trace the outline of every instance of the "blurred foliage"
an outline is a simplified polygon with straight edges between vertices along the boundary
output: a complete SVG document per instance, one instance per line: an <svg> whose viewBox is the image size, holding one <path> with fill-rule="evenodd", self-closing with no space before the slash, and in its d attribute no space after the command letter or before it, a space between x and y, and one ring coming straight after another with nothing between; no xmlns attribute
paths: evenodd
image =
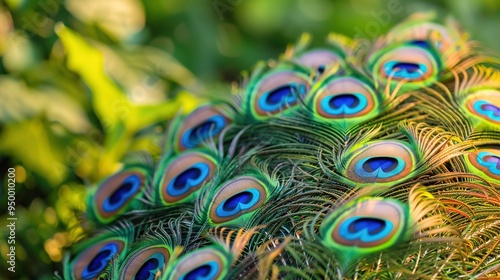
<svg viewBox="0 0 500 280"><path fill-rule="evenodd" d="M85 208L85 188L116 169L125 152L147 150L154 154L160 151L158 144L164 133L166 120L176 114L179 108L189 111L200 100L209 95L229 94L229 81L238 81L242 70L251 68L257 61L278 57L288 44L295 42L302 32L312 33L315 44L320 44L330 31L373 39L413 12L433 10L441 17L452 15L459 20L472 37L498 53L500 37L495 35L500 24L500 0L435 1L399 0L352 0L348 1L306 0L185 0L142 1L136 0L6 0L0 4L0 158L2 185L2 205L6 205L6 172L9 167L16 167L16 214L18 218L16 232L16 277L6 270L7 232L3 226L0 248L2 259L1 279L51 279L54 271L59 270L65 249L81 236L81 216ZM1 207L2 226L7 218L6 207Z"/></svg>

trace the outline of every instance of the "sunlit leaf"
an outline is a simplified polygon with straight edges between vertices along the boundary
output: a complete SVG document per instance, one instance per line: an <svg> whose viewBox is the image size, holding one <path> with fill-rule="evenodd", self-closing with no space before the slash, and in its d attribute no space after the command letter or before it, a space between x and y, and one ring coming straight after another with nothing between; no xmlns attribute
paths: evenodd
<svg viewBox="0 0 500 280"><path fill-rule="evenodd" d="M5 125L2 134L0 134L0 153L9 155L20 160L22 165L26 168L33 171L42 176L52 185L57 186L65 177L69 167L65 165L66 153L66 143L51 133L49 128L45 125L41 119L34 119L12 124ZM59 168L55 168L57 164Z"/></svg>
<svg viewBox="0 0 500 280"><path fill-rule="evenodd" d="M75 32L59 23L56 30L67 52L68 58L68 67L80 75L92 91L93 108L103 125L105 134L103 152L98 164L94 179L98 179L114 171L118 166L117 164L127 151L134 133L143 128L159 121L170 119L180 112L188 112L194 109L198 102L193 96L186 92L181 92L175 99L162 102L157 104L141 105L133 104L126 95L105 73L102 53Z"/></svg>
<svg viewBox="0 0 500 280"><path fill-rule="evenodd" d="M59 123L66 129L74 133L81 133L90 128L90 124L86 118L85 113L79 104L72 99L65 93L53 87L35 88L30 88L22 81L5 76L0 78L0 95L4 101L0 103L0 123L9 123L21 121L38 116L43 115L51 122Z"/></svg>
<svg viewBox="0 0 500 280"><path fill-rule="evenodd" d="M79 35L70 29L61 24L56 26L56 31L60 38L68 54L67 63L69 69L74 71L79 74L88 85L93 93L93 106L96 113L103 123L111 126L117 123L122 116L113 108L117 103L124 107L124 110L129 110L131 105L117 86L108 78L104 72L103 61L103 56L98 50L87 42Z"/></svg>
<svg viewBox="0 0 500 280"><path fill-rule="evenodd" d="M140 1L132 0L110 0L106 1L94 0L70 0L65 3L66 8L77 18L82 21L89 24L95 24L99 26L110 35L120 40L124 40L138 32L144 27L145 19L143 8Z"/></svg>

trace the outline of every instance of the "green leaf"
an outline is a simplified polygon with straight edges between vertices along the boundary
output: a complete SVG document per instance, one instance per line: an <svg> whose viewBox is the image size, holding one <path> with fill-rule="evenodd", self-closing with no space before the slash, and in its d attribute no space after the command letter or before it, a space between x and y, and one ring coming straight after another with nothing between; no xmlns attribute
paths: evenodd
<svg viewBox="0 0 500 280"><path fill-rule="evenodd" d="M66 176L68 169L66 163L66 152L65 148L68 143L51 133L50 128L45 124L43 120L38 119L27 120L22 122L5 125L2 133L0 136L0 153L9 155L20 160L22 165L27 169L35 172L48 180L51 185L55 186L62 182Z"/></svg>
<svg viewBox="0 0 500 280"><path fill-rule="evenodd" d="M92 106L103 125L105 134L104 149L97 165L97 179L107 175L118 168L118 163L129 149L133 135L141 129L157 122L171 119L179 112L185 113L194 110L199 101L187 92L181 92L175 99L157 104L143 105L133 104L126 95L106 74L104 70L103 55L97 48L90 44L81 36L59 22L56 26L56 32L60 38L67 52L67 60L68 68L79 74L92 91Z"/></svg>
<svg viewBox="0 0 500 280"><path fill-rule="evenodd" d="M114 109L115 104L121 104L125 110L130 110L131 105L128 101L123 93L106 75L104 71L103 55L99 51L99 50L90 44L82 37L72 30L59 23L56 26L56 32L60 38L67 52L67 64L69 69L79 74L90 88L93 94L93 107L97 115L106 126L114 126L124 116L117 113Z"/></svg>

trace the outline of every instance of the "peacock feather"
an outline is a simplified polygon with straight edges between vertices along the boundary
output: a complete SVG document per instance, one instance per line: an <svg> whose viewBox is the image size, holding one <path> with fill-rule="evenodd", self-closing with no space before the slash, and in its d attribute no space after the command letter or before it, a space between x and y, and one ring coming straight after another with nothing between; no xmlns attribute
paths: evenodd
<svg viewBox="0 0 500 280"><path fill-rule="evenodd" d="M428 14L415 14L370 44L363 40L331 33L322 48L310 48L311 37L306 34L277 60L258 63L253 72L244 77L231 100L213 98L189 114L180 113L167 125L161 156L133 156L124 160L121 168L89 190L87 216L90 221L87 237L67 255L63 276L68 279L182 279L186 280L215 279L498 279L500 275L500 73L498 61L484 53L452 19L441 23Z"/></svg>

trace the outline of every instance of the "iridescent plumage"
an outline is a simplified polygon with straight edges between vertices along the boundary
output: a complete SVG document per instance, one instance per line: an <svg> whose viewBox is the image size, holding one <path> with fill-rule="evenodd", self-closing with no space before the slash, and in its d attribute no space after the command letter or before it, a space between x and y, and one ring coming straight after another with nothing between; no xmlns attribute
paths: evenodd
<svg viewBox="0 0 500 280"><path fill-rule="evenodd" d="M324 47L309 48L310 38L306 34L278 60L258 64L253 73L242 82L234 101L215 100L200 107L188 115L180 115L170 123L162 154L154 166L125 164L121 170L100 182L89 194L88 217L104 232L90 237L66 259L65 278L89 279L101 274L116 279L473 279L500 277L500 73L495 60L482 53L452 19L440 24L426 14L416 14L371 44L332 33Z"/></svg>

